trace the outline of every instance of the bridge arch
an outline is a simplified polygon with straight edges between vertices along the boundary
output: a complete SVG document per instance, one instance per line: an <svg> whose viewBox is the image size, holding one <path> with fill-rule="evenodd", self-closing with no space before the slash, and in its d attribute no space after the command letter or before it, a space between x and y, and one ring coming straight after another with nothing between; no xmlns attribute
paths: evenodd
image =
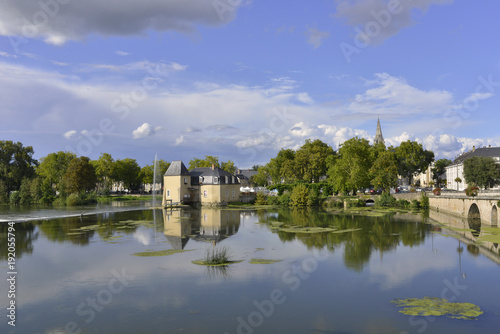
<svg viewBox="0 0 500 334"><path fill-rule="evenodd" d="M498 224L498 213L497 206L493 205L491 215L491 225L493 226L497 226Z"/></svg>
<svg viewBox="0 0 500 334"><path fill-rule="evenodd" d="M476 232L472 232L473 235L477 237L479 234L481 227L481 216L479 208L477 204L473 202L469 208L467 217L469 228L476 230Z"/></svg>

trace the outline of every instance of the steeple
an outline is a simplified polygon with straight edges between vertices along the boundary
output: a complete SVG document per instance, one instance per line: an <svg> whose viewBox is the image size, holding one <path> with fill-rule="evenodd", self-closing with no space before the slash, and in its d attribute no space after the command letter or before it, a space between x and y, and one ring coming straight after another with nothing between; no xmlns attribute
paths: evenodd
<svg viewBox="0 0 500 334"><path fill-rule="evenodd" d="M380 122L379 118L378 117L376 133L374 140L374 145L378 143L380 143L385 144L384 139L382 133Z"/></svg>

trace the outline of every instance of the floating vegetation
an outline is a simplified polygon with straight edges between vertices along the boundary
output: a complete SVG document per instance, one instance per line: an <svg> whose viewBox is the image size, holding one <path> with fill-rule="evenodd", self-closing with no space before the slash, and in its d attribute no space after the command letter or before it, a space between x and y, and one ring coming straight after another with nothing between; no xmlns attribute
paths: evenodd
<svg viewBox="0 0 500 334"><path fill-rule="evenodd" d="M132 254L132 255L136 256L145 257L150 257L167 256L175 254L180 253L191 251L192 250L176 250L171 249L167 250L153 251L140 252Z"/></svg>
<svg viewBox="0 0 500 334"><path fill-rule="evenodd" d="M114 236L104 237L100 239L104 241L110 242L117 239L124 237L120 235L117 236Z"/></svg>
<svg viewBox="0 0 500 334"><path fill-rule="evenodd" d="M476 239L479 242L483 242L500 243L500 229L496 227L482 227L481 230L484 233Z"/></svg>
<svg viewBox="0 0 500 334"><path fill-rule="evenodd" d="M255 251L262 251L266 249L263 248L256 248Z"/></svg>
<svg viewBox="0 0 500 334"><path fill-rule="evenodd" d="M363 229L360 228L347 229L339 230L334 227L308 227L292 225L287 225L281 222L271 222L269 227L273 230L285 232L290 233L299 233L304 234L311 233L344 233L358 231Z"/></svg>
<svg viewBox="0 0 500 334"><path fill-rule="evenodd" d="M209 266L225 266L234 263L238 263L243 261L235 261L230 258L229 249L226 247L220 247L216 248L207 249L206 254L204 259L192 261L193 264Z"/></svg>
<svg viewBox="0 0 500 334"><path fill-rule="evenodd" d="M268 259L252 258L249 262L249 263L254 264L271 264L283 261L284 260Z"/></svg>
<svg viewBox="0 0 500 334"><path fill-rule="evenodd" d="M398 312L408 315L417 316L442 316L446 315L451 318L456 319L461 319L472 320L483 314L483 311L476 305L469 303L453 303L443 298L429 297L425 297L422 299L415 298L401 299L396 299L391 302L396 304L399 307L405 307Z"/></svg>

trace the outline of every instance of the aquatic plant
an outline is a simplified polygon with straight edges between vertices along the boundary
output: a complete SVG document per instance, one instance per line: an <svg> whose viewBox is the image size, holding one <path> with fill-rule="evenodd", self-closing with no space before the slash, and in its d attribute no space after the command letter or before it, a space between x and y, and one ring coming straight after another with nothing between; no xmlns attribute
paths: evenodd
<svg viewBox="0 0 500 334"><path fill-rule="evenodd" d="M451 318L458 319L464 319L468 320L475 319L484 313L477 305L469 303L453 303L443 298L429 297L425 297L421 299L416 298L400 299L396 299L391 302L396 304L399 307L405 307L398 312L408 315L415 316L442 316L446 315Z"/></svg>
<svg viewBox="0 0 500 334"><path fill-rule="evenodd" d="M167 256L175 254L184 252L191 251L192 250L178 250L168 249L170 250L150 251L140 252L132 254L132 255L142 257L152 257L163 256Z"/></svg>
<svg viewBox="0 0 500 334"><path fill-rule="evenodd" d="M225 247L216 247L212 248L206 249L206 253L204 259L192 261L192 263L200 265L211 266L225 266L234 263L242 262L242 260L236 261L231 259L230 252L229 248Z"/></svg>
<svg viewBox="0 0 500 334"><path fill-rule="evenodd" d="M254 264L271 264L283 261L281 260L270 259L252 258L249 262L249 263Z"/></svg>

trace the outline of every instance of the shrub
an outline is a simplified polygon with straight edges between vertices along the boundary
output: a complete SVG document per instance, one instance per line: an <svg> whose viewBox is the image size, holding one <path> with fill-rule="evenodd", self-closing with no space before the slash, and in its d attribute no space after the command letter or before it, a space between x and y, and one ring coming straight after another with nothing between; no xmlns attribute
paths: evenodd
<svg viewBox="0 0 500 334"><path fill-rule="evenodd" d="M7 204L9 201L8 193L7 192L7 188L5 184L1 179L0 182L0 204Z"/></svg>
<svg viewBox="0 0 500 334"><path fill-rule="evenodd" d="M305 185L301 184L298 184L293 190L291 194L290 203L291 206L299 207L303 207L308 205L309 199L309 190Z"/></svg>
<svg viewBox="0 0 500 334"><path fill-rule="evenodd" d="M285 206L290 206L291 198L291 197L290 193L285 193L280 196L279 195L279 199L280 205Z"/></svg>
<svg viewBox="0 0 500 334"><path fill-rule="evenodd" d="M410 204L411 209L418 209L422 206L421 205L420 201L419 201L415 199L413 201L412 199L411 206Z"/></svg>
<svg viewBox="0 0 500 334"><path fill-rule="evenodd" d="M10 203L10 204L14 205L18 205L20 202L20 195L19 191L13 191L10 195L9 199Z"/></svg>
<svg viewBox="0 0 500 334"><path fill-rule="evenodd" d="M267 203L270 205L280 205L280 201L278 196L268 196L267 199Z"/></svg>
<svg viewBox="0 0 500 334"><path fill-rule="evenodd" d="M343 201L339 200L335 198L326 198L322 203L322 207L325 209L338 208L343 207Z"/></svg>
<svg viewBox="0 0 500 334"><path fill-rule="evenodd" d="M32 184L31 180L24 178L21 182L19 193L20 198L19 203L23 205L30 204L31 204L36 201L35 200L32 196L31 189Z"/></svg>
<svg viewBox="0 0 500 334"><path fill-rule="evenodd" d="M221 248L217 248L207 249L205 257L202 262L207 265L220 265L227 264L231 262L228 248L226 247L219 247Z"/></svg>
<svg viewBox="0 0 500 334"><path fill-rule="evenodd" d="M422 191L421 197L420 206L425 209L429 208L429 197L423 192Z"/></svg>
<svg viewBox="0 0 500 334"><path fill-rule="evenodd" d="M81 199L80 195L76 193L73 193L69 195L66 201L66 204L69 206L74 206L83 204L83 200Z"/></svg>
<svg viewBox="0 0 500 334"><path fill-rule="evenodd" d="M412 204L407 200L403 199L399 199L401 200L398 200L396 204L397 204L397 206L405 209L409 209L410 208L410 204Z"/></svg>
<svg viewBox="0 0 500 334"><path fill-rule="evenodd" d="M314 189L310 189L308 198L307 203L308 206L314 206L318 205L319 201L319 199L318 195Z"/></svg>
<svg viewBox="0 0 500 334"><path fill-rule="evenodd" d="M269 204L267 202L266 196L262 193L257 193L255 201L255 205L265 205Z"/></svg>
<svg viewBox="0 0 500 334"><path fill-rule="evenodd" d="M471 185L472 186L468 186L465 190L465 194L468 196L474 197L478 195L479 189L477 186Z"/></svg>
<svg viewBox="0 0 500 334"><path fill-rule="evenodd" d="M439 196L441 195L442 189L440 188L435 188L433 191L434 195Z"/></svg>
<svg viewBox="0 0 500 334"><path fill-rule="evenodd" d="M393 207L395 206L397 201L390 193L391 192L383 192L380 196L376 197L375 202L375 206L382 207Z"/></svg>

